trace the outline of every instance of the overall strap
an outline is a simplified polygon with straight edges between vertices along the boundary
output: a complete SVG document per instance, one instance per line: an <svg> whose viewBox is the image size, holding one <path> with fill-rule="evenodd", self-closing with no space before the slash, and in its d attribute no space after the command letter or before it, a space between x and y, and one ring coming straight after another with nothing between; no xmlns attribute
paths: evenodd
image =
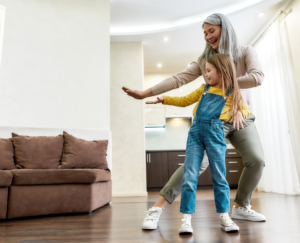
<svg viewBox="0 0 300 243"><path fill-rule="evenodd" d="M205 84L204 91L208 91L209 90L210 86L209 84Z"/></svg>
<svg viewBox="0 0 300 243"><path fill-rule="evenodd" d="M226 92L226 96L230 96L232 94L233 90L231 89L232 90L227 90Z"/></svg>
<svg viewBox="0 0 300 243"><path fill-rule="evenodd" d="M209 84L205 84L204 91L208 91L211 86ZM233 91L232 88L231 90L227 90L226 93L227 96L230 96Z"/></svg>

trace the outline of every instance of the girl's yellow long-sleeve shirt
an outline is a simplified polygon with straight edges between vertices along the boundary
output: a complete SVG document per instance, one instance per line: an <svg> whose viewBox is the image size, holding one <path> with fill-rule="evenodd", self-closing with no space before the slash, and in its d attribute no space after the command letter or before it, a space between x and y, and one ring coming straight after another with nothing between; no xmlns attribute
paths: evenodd
<svg viewBox="0 0 300 243"><path fill-rule="evenodd" d="M193 110L193 116L196 116L196 112L201 98L204 90L205 84L202 84L202 86L194 91L188 95L181 97L172 97L168 96L164 97L164 101L163 104L166 105L171 105L175 106L184 107L191 105L197 102L197 103ZM231 116L231 112L230 112L232 96L229 96L225 105L222 111L219 119L225 121L223 122L227 122L230 120ZM251 113L249 109L245 104L243 100L243 103L242 110L240 111L243 115L244 119L247 119L251 114ZM208 91L205 92L210 93L223 96L222 95L222 89L214 88L215 87L210 87Z"/></svg>

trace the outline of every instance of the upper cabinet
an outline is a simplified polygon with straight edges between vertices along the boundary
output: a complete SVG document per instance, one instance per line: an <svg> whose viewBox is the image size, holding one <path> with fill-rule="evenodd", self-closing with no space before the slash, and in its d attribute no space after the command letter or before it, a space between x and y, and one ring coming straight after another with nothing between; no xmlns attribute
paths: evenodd
<svg viewBox="0 0 300 243"><path fill-rule="evenodd" d="M166 118L188 118L193 116L193 109L195 105L194 103L193 105L186 107L167 106L166 107Z"/></svg>
<svg viewBox="0 0 300 243"><path fill-rule="evenodd" d="M165 110L165 106L161 105L146 105L144 106L145 122L145 127L163 127L166 125Z"/></svg>

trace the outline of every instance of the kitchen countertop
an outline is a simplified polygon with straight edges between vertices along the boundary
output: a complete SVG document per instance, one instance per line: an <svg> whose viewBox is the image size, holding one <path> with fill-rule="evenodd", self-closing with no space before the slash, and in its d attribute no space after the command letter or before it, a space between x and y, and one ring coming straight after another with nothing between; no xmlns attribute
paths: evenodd
<svg viewBox="0 0 300 243"><path fill-rule="evenodd" d="M187 150L185 149L164 149L160 150L159 149L155 150L146 150L146 152L184 152ZM227 149L236 149L231 145L233 144L227 144Z"/></svg>

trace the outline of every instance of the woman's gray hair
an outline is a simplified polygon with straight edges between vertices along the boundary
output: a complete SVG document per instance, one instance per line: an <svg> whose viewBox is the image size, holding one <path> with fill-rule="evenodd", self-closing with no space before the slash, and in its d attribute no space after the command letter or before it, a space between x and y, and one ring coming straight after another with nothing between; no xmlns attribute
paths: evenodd
<svg viewBox="0 0 300 243"><path fill-rule="evenodd" d="M216 13L209 16L205 19L202 27L204 27L205 23L214 25L219 26L221 26L221 35L220 42L218 50L219 53L223 54L227 54L231 55L232 58L235 63L238 61L241 56L241 51L237 39L235 32L230 22L226 16L222 14L218 13ZM217 53L217 51L211 47L207 42L206 45L204 52L199 58L198 60L199 64L202 60L207 61L208 58L213 54Z"/></svg>

